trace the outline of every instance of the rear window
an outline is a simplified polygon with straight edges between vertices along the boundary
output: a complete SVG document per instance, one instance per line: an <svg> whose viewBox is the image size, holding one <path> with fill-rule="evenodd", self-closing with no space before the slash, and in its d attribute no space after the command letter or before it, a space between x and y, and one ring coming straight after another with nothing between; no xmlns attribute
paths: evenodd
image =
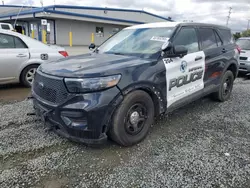
<svg viewBox="0 0 250 188"><path fill-rule="evenodd" d="M224 45L229 44L232 42L232 38L231 31L226 29L219 29L219 31L223 40Z"/></svg>
<svg viewBox="0 0 250 188"><path fill-rule="evenodd" d="M236 43L241 49L246 50L250 50L250 39L238 39L236 42Z"/></svg>
<svg viewBox="0 0 250 188"><path fill-rule="evenodd" d="M6 30L10 30L10 26L7 24L1 24L1 28Z"/></svg>

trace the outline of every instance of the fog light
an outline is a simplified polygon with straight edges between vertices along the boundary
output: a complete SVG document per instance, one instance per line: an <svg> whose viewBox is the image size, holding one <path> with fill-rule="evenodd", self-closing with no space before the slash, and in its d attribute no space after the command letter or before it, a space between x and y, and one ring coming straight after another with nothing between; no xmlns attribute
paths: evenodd
<svg viewBox="0 0 250 188"><path fill-rule="evenodd" d="M76 120L72 121L71 126L76 127L86 127L87 125L87 121L83 119L84 120Z"/></svg>
<svg viewBox="0 0 250 188"><path fill-rule="evenodd" d="M62 119L67 126L77 127L86 128L87 126L87 122L86 118L76 119L63 116L61 116Z"/></svg>

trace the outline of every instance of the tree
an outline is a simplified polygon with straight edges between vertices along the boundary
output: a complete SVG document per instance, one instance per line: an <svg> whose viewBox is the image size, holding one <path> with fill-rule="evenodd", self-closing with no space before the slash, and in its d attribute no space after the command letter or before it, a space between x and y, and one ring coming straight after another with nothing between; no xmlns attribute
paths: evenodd
<svg viewBox="0 0 250 188"><path fill-rule="evenodd" d="M241 33L237 32L234 34L233 35L234 39L236 40L241 37Z"/></svg>
<svg viewBox="0 0 250 188"><path fill-rule="evenodd" d="M250 28L249 30L243 31L241 36L244 37L250 37Z"/></svg>

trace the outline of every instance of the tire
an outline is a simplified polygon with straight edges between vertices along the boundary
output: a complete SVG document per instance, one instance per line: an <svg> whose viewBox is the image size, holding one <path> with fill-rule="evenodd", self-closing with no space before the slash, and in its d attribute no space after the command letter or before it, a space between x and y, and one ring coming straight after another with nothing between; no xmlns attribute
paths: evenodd
<svg viewBox="0 0 250 188"><path fill-rule="evenodd" d="M154 104L151 98L147 93L143 91L138 90L128 94L123 101L119 106L114 113L112 117L111 126L108 133L109 137L114 141L123 146L130 146L138 143L144 139L147 135L150 127L154 120Z"/></svg>
<svg viewBox="0 0 250 188"><path fill-rule="evenodd" d="M221 83L219 88L219 92L218 90L217 92L212 94L212 99L216 100L217 101L222 102L227 101L230 97L232 92L234 79L234 75L233 75L232 71L228 70L229 71L226 71L222 78Z"/></svg>
<svg viewBox="0 0 250 188"><path fill-rule="evenodd" d="M32 84L36 70L37 69L39 65L29 65L31 66L27 66L22 72L21 75L21 79L20 79L22 84L26 87L31 87L32 85Z"/></svg>

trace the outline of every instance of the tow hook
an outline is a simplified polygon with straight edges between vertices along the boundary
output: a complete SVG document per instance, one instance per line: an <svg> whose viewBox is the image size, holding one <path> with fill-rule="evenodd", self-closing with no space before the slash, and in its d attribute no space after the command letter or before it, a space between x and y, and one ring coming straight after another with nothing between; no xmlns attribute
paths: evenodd
<svg viewBox="0 0 250 188"><path fill-rule="evenodd" d="M31 95L27 97L27 100L33 99L35 98Z"/></svg>
<svg viewBox="0 0 250 188"><path fill-rule="evenodd" d="M33 112L25 114L28 116L33 116L37 115Z"/></svg>

